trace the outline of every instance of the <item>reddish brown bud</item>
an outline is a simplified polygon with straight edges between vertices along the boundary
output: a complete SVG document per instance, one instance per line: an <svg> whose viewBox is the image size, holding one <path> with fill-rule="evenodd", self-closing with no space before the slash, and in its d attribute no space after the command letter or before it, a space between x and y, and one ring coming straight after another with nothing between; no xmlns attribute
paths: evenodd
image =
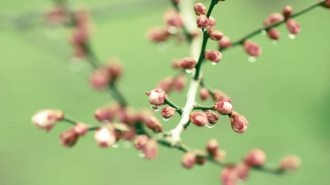
<svg viewBox="0 0 330 185"><path fill-rule="evenodd" d="M74 45L81 45L85 44L88 40L89 39L89 35L87 30L83 28L78 28L74 30L72 34L70 42Z"/></svg>
<svg viewBox="0 0 330 185"><path fill-rule="evenodd" d="M232 43L229 37L225 36L223 36L223 38L218 42L219 48L224 49L232 46Z"/></svg>
<svg viewBox="0 0 330 185"><path fill-rule="evenodd" d="M182 76L179 76L173 79L173 88L177 91L182 91L184 89L186 82L186 77L184 75L180 75Z"/></svg>
<svg viewBox="0 0 330 185"><path fill-rule="evenodd" d="M261 166L265 163L266 159L266 156L263 150L259 149L253 149L255 150L251 150L246 156L244 160L245 164L249 165L250 166Z"/></svg>
<svg viewBox="0 0 330 185"><path fill-rule="evenodd" d="M231 115L231 126L234 131L238 133L244 133L247 129L248 124L249 124L246 118L243 116L235 112L234 111Z"/></svg>
<svg viewBox="0 0 330 185"><path fill-rule="evenodd" d="M149 103L156 106L159 106L164 104L166 97L166 92L161 89L154 89L148 92L146 92L147 96L149 96Z"/></svg>
<svg viewBox="0 0 330 185"><path fill-rule="evenodd" d="M288 5L284 7L282 11L282 14L286 20L287 19L290 18L293 11L293 10L292 6Z"/></svg>
<svg viewBox="0 0 330 185"><path fill-rule="evenodd" d="M157 133L162 132L163 130L162 124L160 122L156 117L152 116L148 117L145 121L146 126L150 129Z"/></svg>
<svg viewBox="0 0 330 185"><path fill-rule="evenodd" d="M208 124L208 120L206 114L203 112L192 112L190 115L190 121L197 126L201 127L207 124Z"/></svg>
<svg viewBox="0 0 330 185"><path fill-rule="evenodd" d="M134 145L137 150L143 150L145 147L149 139L146 135L140 135L136 136L136 137L134 141Z"/></svg>
<svg viewBox="0 0 330 185"><path fill-rule="evenodd" d="M270 15L264 22L264 26L269 26L273 24L277 23L284 20L284 19L283 15L282 15L278 13L274 13Z"/></svg>
<svg viewBox="0 0 330 185"><path fill-rule="evenodd" d="M277 40L275 41L279 40L280 36L280 32L277 30L273 28L274 29L270 29L267 33L268 37L272 40Z"/></svg>
<svg viewBox="0 0 330 185"><path fill-rule="evenodd" d="M233 111L233 107L231 103L229 102L223 101L219 101L215 103L214 108L221 114L225 115L229 114Z"/></svg>
<svg viewBox="0 0 330 185"><path fill-rule="evenodd" d="M224 36L222 32L218 30L211 30L209 33L210 40L211 39L216 41L220 41L223 37Z"/></svg>
<svg viewBox="0 0 330 185"><path fill-rule="evenodd" d="M119 108L119 106L118 108L116 104L115 106L108 107L104 107L100 108L95 111L94 116L98 121L103 122L111 122L114 118L118 112Z"/></svg>
<svg viewBox="0 0 330 185"><path fill-rule="evenodd" d="M235 166L227 166L229 167L225 167L222 171L220 175L220 179L223 185L236 185L239 179L234 167Z"/></svg>
<svg viewBox="0 0 330 185"><path fill-rule="evenodd" d="M222 54L217 50L207 50L205 53L205 58L210 61L216 63L217 63L221 60Z"/></svg>
<svg viewBox="0 0 330 185"><path fill-rule="evenodd" d="M150 160L156 158L158 153L158 150L157 141L153 139L151 139L147 141L146 145L143 150L143 152L145 156L145 158Z"/></svg>
<svg viewBox="0 0 330 185"><path fill-rule="evenodd" d="M166 30L168 29L160 28L152 28L148 33L148 38L153 42L157 43L162 42L166 40L167 40L170 35L168 31Z"/></svg>
<svg viewBox="0 0 330 185"><path fill-rule="evenodd" d="M196 64L196 62L194 58L190 57L187 57L183 59L182 60L180 64L180 67L185 69L190 70L194 68Z"/></svg>
<svg viewBox="0 0 330 185"><path fill-rule="evenodd" d="M205 15L206 14L206 10L207 10L205 6L203 5L205 4L199 3L195 3L194 8L195 13L197 16L201 15Z"/></svg>
<svg viewBox="0 0 330 185"><path fill-rule="evenodd" d="M184 168L189 169L190 169L195 165L196 161L196 155L192 152L188 152L184 154L181 160L181 163Z"/></svg>
<svg viewBox="0 0 330 185"><path fill-rule="evenodd" d="M210 95L208 90L205 88L201 88L200 91L199 96L202 101L204 101L208 99Z"/></svg>
<svg viewBox="0 0 330 185"><path fill-rule="evenodd" d="M213 93L213 97L215 101L222 101L231 102L230 96L229 98L224 92L223 92L219 90L215 90Z"/></svg>
<svg viewBox="0 0 330 185"><path fill-rule="evenodd" d="M248 40L244 42L244 49L249 56L253 57L257 57L261 55L262 51L262 50L258 44L254 42Z"/></svg>
<svg viewBox="0 0 330 185"><path fill-rule="evenodd" d="M297 35L300 31L301 28L300 27L299 23L293 19L288 19L286 23L287 28L290 34Z"/></svg>
<svg viewBox="0 0 330 185"><path fill-rule="evenodd" d="M88 125L87 125L84 123L79 122L79 123L76 124L73 128L74 131L80 136L84 136L88 131Z"/></svg>
<svg viewBox="0 0 330 185"><path fill-rule="evenodd" d="M32 123L37 127L46 131L50 131L56 123L57 122L63 120L64 116L64 114L61 110L57 110L47 109L46 110L42 110L33 115L32 119Z"/></svg>
<svg viewBox="0 0 330 185"><path fill-rule="evenodd" d="M177 28L182 27L183 23L182 19L180 15L177 11L173 10L168 10L165 14L163 18L165 22L168 26L175 27Z"/></svg>
<svg viewBox="0 0 330 185"><path fill-rule="evenodd" d="M93 72L90 77L90 83L93 88L97 90L101 90L105 89L108 85L110 80L110 77L108 71L102 68L100 69L98 69Z"/></svg>
<svg viewBox="0 0 330 185"><path fill-rule="evenodd" d="M205 15L201 15L199 16L198 16L196 21L198 29L199 28L207 28L209 24L209 20Z"/></svg>
<svg viewBox="0 0 330 185"><path fill-rule="evenodd" d="M161 112L162 117L166 119L169 119L170 118L175 114L176 110L175 108L168 106L169 107L164 107Z"/></svg>
<svg viewBox="0 0 330 185"><path fill-rule="evenodd" d="M61 142L63 146L70 147L74 146L77 141L79 137L79 136L75 131L75 130L71 128L71 129L68 130L61 133L60 138Z"/></svg>
<svg viewBox="0 0 330 185"><path fill-rule="evenodd" d="M218 144L217 140L213 139L210 139L207 144L206 149L210 156L211 154L212 158L217 152L219 148L219 144Z"/></svg>
<svg viewBox="0 0 330 185"><path fill-rule="evenodd" d="M235 166L235 171L237 175L238 178L242 180L246 180L248 176L250 170L250 166L244 163L240 163Z"/></svg>
<svg viewBox="0 0 330 185"><path fill-rule="evenodd" d="M282 158L279 165L281 170L297 170L295 169L299 168L301 162L299 158L297 156L289 155L291 156L286 156Z"/></svg>
<svg viewBox="0 0 330 185"><path fill-rule="evenodd" d="M207 116L209 124L213 125L218 121L219 117L216 112L215 112L211 110L206 110L208 111L204 111Z"/></svg>
<svg viewBox="0 0 330 185"><path fill-rule="evenodd" d="M323 4L324 7L329 8L330 8L330 0L326 0Z"/></svg>
<svg viewBox="0 0 330 185"><path fill-rule="evenodd" d="M209 29L213 28L216 24L216 21L211 15L208 19L208 25L207 25Z"/></svg>
<svg viewBox="0 0 330 185"><path fill-rule="evenodd" d="M113 80L117 79L122 75L123 71L121 64L119 64L119 62L111 60L110 60L106 66L105 65L105 70L107 70L111 80Z"/></svg>

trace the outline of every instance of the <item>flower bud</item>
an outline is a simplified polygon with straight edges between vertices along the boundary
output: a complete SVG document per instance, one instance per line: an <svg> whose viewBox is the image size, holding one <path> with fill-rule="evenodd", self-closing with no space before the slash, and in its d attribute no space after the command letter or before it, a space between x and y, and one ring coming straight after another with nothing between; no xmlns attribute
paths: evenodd
<svg viewBox="0 0 330 185"><path fill-rule="evenodd" d="M330 8L330 0L326 0L323 4L324 7L329 8Z"/></svg>
<svg viewBox="0 0 330 185"><path fill-rule="evenodd" d="M207 10L205 6L203 5L205 4L199 3L195 3L194 8L195 13L197 16L201 15L205 15L206 14L206 10Z"/></svg>
<svg viewBox="0 0 330 185"><path fill-rule="evenodd" d="M182 27L183 23L182 19L180 15L177 11L173 10L170 10L166 12L163 18L164 20L168 26L176 27L177 28Z"/></svg>
<svg viewBox="0 0 330 185"><path fill-rule="evenodd" d="M213 95L213 99L216 101L222 101L231 102L231 101L230 97L223 92L219 90L214 90Z"/></svg>
<svg viewBox="0 0 330 185"><path fill-rule="evenodd" d="M299 158L297 156L289 155L291 156L286 156L282 158L279 165L281 170L285 170L283 171L290 170L297 170L295 169L299 168L301 162Z"/></svg>
<svg viewBox="0 0 330 185"><path fill-rule="evenodd" d="M108 76L109 74L111 80L115 80L119 78L122 75L123 71L122 66L117 61L115 62L112 60L111 59L108 63L107 65L106 63L105 69L108 73Z"/></svg>
<svg viewBox="0 0 330 185"><path fill-rule="evenodd" d="M149 100L150 104L157 106L163 105L165 101L166 97L166 92L161 89L154 89L148 92L146 92L147 96L149 96Z"/></svg>
<svg viewBox="0 0 330 185"><path fill-rule="evenodd" d="M83 28L78 28L73 31L71 39L71 43L74 45L81 45L85 44L88 40L89 39L89 35L87 30Z"/></svg>
<svg viewBox="0 0 330 185"><path fill-rule="evenodd" d="M276 40L275 41L279 40L280 36L280 32L277 30L273 28L271 29L267 32L268 37L272 40Z"/></svg>
<svg viewBox="0 0 330 185"><path fill-rule="evenodd" d="M180 64L180 67L185 69L190 70L194 68L196 64L195 58L194 60L192 57L187 57L183 59L182 60Z"/></svg>
<svg viewBox="0 0 330 185"><path fill-rule="evenodd" d="M224 36L222 32L218 30L211 30L209 33L210 40L211 39L216 41L220 41L223 37Z"/></svg>
<svg viewBox="0 0 330 185"><path fill-rule="evenodd" d="M248 124L249 124L246 118L243 116L235 112L234 111L231 115L231 126L234 131L238 133L244 133L247 129Z"/></svg>
<svg viewBox="0 0 330 185"><path fill-rule="evenodd" d="M149 40L150 40L155 43L163 42L167 40L169 38L170 34L167 30L168 29L160 28L153 28L148 32L148 36Z"/></svg>
<svg viewBox="0 0 330 185"><path fill-rule="evenodd" d="M283 15L285 19L289 19L290 18L293 11L293 10L292 6L288 5L284 7L282 11L282 15Z"/></svg>
<svg viewBox="0 0 330 185"><path fill-rule="evenodd" d="M211 110L206 110L208 111L204 111L207 116L209 124L213 125L218 121L219 117L216 112L215 112Z"/></svg>
<svg viewBox="0 0 330 185"><path fill-rule="evenodd" d="M205 53L205 58L210 61L213 62L217 63L221 60L222 54L217 50L207 50Z"/></svg>
<svg viewBox="0 0 330 185"><path fill-rule="evenodd" d="M199 96L202 101L204 101L208 99L210 95L208 90L205 88L201 88L200 91Z"/></svg>
<svg viewBox="0 0 330 185"><path fill-rule="evenodd" d="M301 28L300 27L299 23L293 19L288 19L286 23L287 28L290 34L297 35L300 31Z"/></svg>
<svg viewBox="0 0 330 185"><path fill-rule="evenodd" d="M73 128L74 131L80 136L84 136L88 131L88 125L87 125L84 123L82 123L78 122Z"/></svg>
<svg viewBox="0 0 330 185"><path fill-rule="evenodd" d="M208 25L207 25L209 29L214 27L216 24L216 19L215 21L214 17L210 16L208 19Z"/></svg>
<svg viewBox="0 0 330 185"><path fill-rule="evenodd" d="M242 180L246 180L248 176L250 170L250 166L244 163L239 163L241 164L238 164L235 166L235 170L238 178Z"/></svg>
<svg viewBox="0 0 330 185"><path fill-rule="evenodd" d="M217 140L213 139L209 140L206 147L207 151L209 154L209 155L214 156L217 152L219 148L219 146Z"/></svg>
<svg viewBox="0 0 330 185"><path fill-rule="evenodd" d="M264 22L264 26L269 26L279 22L283 21L284 19L283 15L282 15L278 13L274 13L270 15Z"/></svg>
<svg viewBox="0 0 330 185"><path fill-rule="evenodd" d="M227 166L229 167L225 167L222 171L220 175L220 178L223 185L236 185L239 179L237 174L233 166Z"/></svg>
<svg viewBox="0 0 330 185"><path fill-rule="evenodd" d="M248 40L246 41L245 41L243 46L245 51L249 56L253 57L257 57L261 55L262 51L262 50L258 44L254 42Z"/></svg>
<svg viewBox="0 0 330 185"><path fill-rule="evenodd" d="M77 141L79 137L78 133L76 133L74 129L73 130L72 128L68 130L61 133L60 137L61 143L63 146L70 147L74 146Z"/></svg>
<svg viewBox="0 0 330 185"><path fill-rule="evenodd" d="M225 36L223 36L223 37L220 41L219 39L218 45L220 49L223 49L228 48L232 46L232 43L229 37Z"/></svg>
<svg viewBox="0 0 330 185"><path fill-rule="evenodd" d="M170 118L175 114L176 110L175 108L168 106L169 107L164 107L161 112L162 117L166 119L169 119Z"/></svg>
<svg viewBox="0 0 330 185"><path fill-rule="evenodd" d="M197 126L201 127L207 124L208 124L208 120L206 114L203 112L192 112L190 115L190 121Z"/></svg>
<svg viewBox="0 0 330 185"><path fill-rule="evenodd" d="M105 89L108 85L110 81L110 77L108 71L102 68L100 69L98 69L93 72L90 77L90 83L93 88L97 90L101 90Z"/></svg>
<svg viewBox="0 0 330 185"><path fill-rule="evenodd" d="M33 115L32 119L32 123L37 127L46 131L50 131L52 129L56 122L63 120L64 116L64 114L61 110L45 109L47 110L42 110Z"/></svg>
<svg viewBox="0 0 330 185"><path fill-rule="evenodd" d="M143 150L145 147L149 139L146 135L138 135L134 140L134 145L137 150Z"/></svg>
<svg viewBox="0 0 330 185"><path fill-rule="evenodd" d="M218 161L222 161L221 162L225 160L226 154L226 152L224 150L218 149L213 155L212 157L216 160Z"/></svg>
<svg viewBox="0 0 330 185"><path fill-rule="evenodd" d="M116 139L115 134L113 130L107 127L102 127L96 131L95 132L94 138L98 144L99 146L104 148L108 147L112 145L116 142Z"/></svg>
<svg viewBox="0 0 330 185"><path fill-rule="evenodd" d="M156 158L157 154L158 154L158 150L157 141L153 139L149 139L151 140L148 140L145 147L144 146L143 152L145 156L145 158L150 160Z"/></svg>
<svg viewBox="0 0 330 185"><path fill-rule="evenodd" d="M184 154L181 160L181 163L184 168L189 169L190 169L195 165L196 161L196 155L192 152L188 152Z"/></svg>
<svg viewBox="0 0 330 185"><path fill-rule="evenodd" d="M205 15L201 15L199 16L198 16L196 21L198 29L199 28L207 28L209 24L209 20Z"/></svg>
<svg viewBox="0 0 330 185"><path fill-rule="evenodd" d="M255 150L251 150L246 156L244 160L245 164L249 165L250 166L261 166L265 163L266 157L266 156L263 150L259 149L253 149Z"/></svg>
<svg viewBox="0 0 330 185"><path fill-rule="evenodd" d="M181 75L173 79L173 88L177 91L182 91L184 89L186 82L186 77L183 75Z"/></svg>
<svg viewBox="0 0 330 185"><path fill-rule="evenodd" d="M233 107L231 103L226 101L219 101L215 103L214 108L221 114L225 115L229 114L233 111Z"/></svg>
<svg viewBox="0 0 330 185"><path fill-rule="evenodd" d="M101 122L111 122L114 118L118 112L119 108L118 105L116 105L109 107L105 107L99 108L95 111L94 115L95 119L96 119Z"/></svg>
<svg viewBox="0 0 330 185"><path fill-rule="evenodd" d="M160 122L156 117L152 116L151 116L147 118L146 117L145 123L147 127L157 133L162 132L163 130L162 124Z"/></svg>

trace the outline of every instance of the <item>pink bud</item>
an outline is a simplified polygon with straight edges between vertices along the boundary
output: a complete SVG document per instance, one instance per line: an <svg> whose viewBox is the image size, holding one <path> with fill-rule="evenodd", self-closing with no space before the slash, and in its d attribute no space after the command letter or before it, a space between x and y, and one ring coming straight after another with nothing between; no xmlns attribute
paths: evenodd
<svg viewBox="0 0 330 185"><path fill-rule="evenodd" d="M86 52L85 48L80 45L75 45L73 46L74 50L73 53L73 57L75 57L81 59L85 58L87 53Z"/></svg>
<svg viewBox="0 0 330 185"><path fill-rule="evenodd" d="M269 26L279 22L283 21L284 19L283 15L282 15L278 13L274 13L272 14L264 21L264 25L267 26Z"/></svg>
<svg viewBox="0 0 330 185"><path fill-rule="evenodd" d="M89 35L87 30L83 28L78 28L73 31L72 36L70 42L74 45L81 45L85 44L88 40L89 39Z"/></svg>
<svg viewBox="0 0 330 185"><path fill-rule="evenodd" d="M47 110L42 110L33 115L32 119L32 123L37 127L46 131L50 131L56 123L57 122L63 120L64 116L64 114L61 110L45 109Z"/></svg>
<svg viewBox="0 0 330 185"><path fill-rule="evenodd" d="M103 122L109 122L113 120L115 116L118 112L118 108L117 106L113 106L111 107L104 107L100 108L95 111L94 116L98 121Z"/></svg>
<svg viewBox="0 0 330 185"><path fill-rule="evenodd" d="M247 129L248 124L249 124L246 118L243 116L235 112L234 111L231 115L231 126L234 131L238 133L244 133Z"/></svg>
<svg viewBox="0 0 330 185"><path fill-rule="evenodd" d="M206 148L208 153L213 157L217 152L219 148L219 144L218 144L217 140L213 139L210 139L207 144Z"/></svg>
<svg viewBox="0 0 330 185"><path fill-rule="evenodd" d="M226 152L224 150L218 149L213 155L212 157L216 160L219 161L224 161L226 156Z"/></svg>
<svg viewBox="0 0 330 185"><path fill-rule="evenodd" d="M212 28L216 25L216 21L211 15L208 19L208 26L207 24L208 28Z"/></svg>
<svg viewBox="0 0 330 185"><path fill-rule="evenodd" d="M260 56L262 52L262 50L258 44L254 42L248 40L244 42L244 49L249 56L256 57Z"/></svg>
<svg viewBox="0 0 330 185"><path fill-rule="evenodd" d="M222 32L218 30L213 30L209 32L209 35L210 39L217 41L220 41L223 37L224 36Z"/></svg>
<svg viewBox="0 0 330 185"><path fill-rule="evenodd" d="M98 90L102 90L106 88L108 86L110 79L109 72L102 68L94 71L90 77L90 83L94 89Z"/></svg>
<svg viewBox="0 0 330 185"><path fill-rule="evenodd" d="M149 139L146 135L140 135L136 136L136 137L134 141L134 145L137 150L143 150L145 147Z"/></svg>
<svg viewBox="0 0 330 185"><path fill-rule="evenodd" d="M70 147L74 146L77 141L79 137L79 135L73 130L75 129L69 129L69 130L62 132L60 136L60 139L63 146Z"/></svg>
<svg viewBox="0 0 330 185"><path fill-rule="evenodd" d="M176 27L177 28L182 27L183 23L182 19L180 15L177 11L173 10L170 10L166 12L163 18L164 20L168 26Z"/></svg>
<svg viewBox="0 0 330 185"><path fill-rule="evenodd" d="M329 8L330 8L330 0L326 0L323 4L324 7Z"/></svg>
<svg viewBox="0 0 330 185"><path fill-rule="evenodd" d="M227 166L229 167L225 167L222 171L220 177L221 181L223 185L236 185L239 179L237 174L233 166Z"/></svg>
<svg viewBox="0 0 330 185"><path fill-rule="evenodd" d="M275 41L279 40L280 36L280 32L277 30L273 28L271 29L267 32L268 37L272 40L277 40Z"/></svg>
<svg viewBox="0 0 330 185"><path fill-rule="evenodd" d="M286 156L282 158L279 165L281 170L297 170L295 169L299 168L301 162L299 158L297 156L289 155L291 156Z"/></svg>
<svg viewBox="0 0 330 185"><path fill-rule="evenodd" d="M207 10L205 6L203 5L205 4L199 3L195 3L194 8L195 13L197 16L201 15L205 15L206 14L206 10Z"/></svg>
<svg viewBox="0 0 330 185"><path fill-rule="evenodd" d="M149 96L149 100L150 104L157 106L163 105L165 101L166 97L166 92L161 89L154 89L148 92L146 92L147 96Z"/></svg>
<svg viewBox="0 0 330 185"><path fill-rule="evenodd" d="M231 101L230 97L223 92L219 90L214 90L213 95L213 99L216 101L222 101L231 102Z"/></svg>
<svg viewBox="0 0 330 185"><path fill-rule="evenodd" d="M170 93L168 92L172 91L172 87L173 81L174 80L173 77L167 77L163 79L159 82L158 83L158 88L160 88L161 89L167 93Z"/></svg>
<svg viewBox="0 0 330 185"><path fill-rule="evenodd" d="M261 166L265 163L266 159L266 156L263 150L259 149L253 149L255 150L251 150L246 156L244 160L245 164L252 166Z"/></svg>
<svg viewBox="0 0 330 185"><path fill-rule="evenodd" d="M204 111L207 116L208 120L209 123L213 125L218 121L219 117L216 112L215 112L211 110L206 110L208 111Z"/></svg>
<svg viewBox="0 0 330 185"><path fill-rule="evenodd" d="M209 20L205 15L201 15L199 16L198 16L196 21L198 29L199 28L207 28L209 24Z"/></svg>
<svg viewBox="0 0 330 185"><path fill-rule="evenodd" d="M115 134L113 130L107 127L102 127L96 131L95 132L94 138L98 144L99 146L104 148L108 147L112 145L116 142L116 139Z"/></svg>
<svg viewBox="0 0 330 185"><path fill-rule="evenodd" d="M78 122L73 128L74 131L80 136L81 136L85 135L88 131L88 125L87 125L84 123L82 123Z"/></svg>
<svg viewBox="0 0 330 185"><path fill-rule="evenodd" d="M190 57L187 57L183 59L182 60L180 64L180 67L185 69L190 70L194 68L196 64L196 62L194 58Z"/></svg>
<svg viewBox="0 0 330 185"><path fill-rule="evenodd" d="M118 61L115 61L111 60L106 64L105 69L108 73L110 77L110 79L114 80L119 78L122 75L123 71L121 64L120 65Z"/></svg>
<svg viewBox="0 0 330 185"><path fill-rule="evenodd" d="M177 91L182 91L184 88L186 83L186 79L185 75L181 75L173 79L173 88Z"/></svg>
<svg viewBox="0 0 330 185"><path fill-rule="evenodd" d="M147 118L146 117L145 123L147 127L157 133L162 132L163 130L162 124L160 122L156 117L152 116L151 116Z"/></svg>
<svg viewBox="0 0 330 185"><path fill-rule="evenodd" d="M241 164L238 164L235 166L235 170L238 178L242 180L246 180L248 176L250 170L250 166L244 163L239 163Z"/></svg>
<svg viewBox="0 0 330 185"><path fill-rule="evenodd" d="M152 28L148 33L148 38L153 42L157 43L162 42L167 40L170 35L168 31L166 30L168 29L160 28Z"/></svg>
<svg viewBox="0 0 330 185"><path fill-rule="evenodd" d="M184 154L181 160L181 163L184 168L189 169L190 169L195 165L196 161L196 156L195 154L191 152L188 152Z"/></svg>
<svg viewBox="0 0 330 185"><path fill-rule="evenodd" d="M284 7L282 11L282 15L283 15L285 19L289 19L290 18L293 11L293 10L292 6L288 5Z"/></svg>
<svg viewBox="0 0 330 185"><path fill-rule="evenodd" d="M169 107L164 107L161 112L162 117L166 119L169 119L170 118L175 114L176 110L175 108L171 107L167 106Z"/></svg>
<svg viewBox="0 0 330 185"><path fill-rule="evenodd" d="M229 37L225 36L222 36L224 37L220 40L219 40L218 44L220 49L224 49L232 46L232 43Z"/></svg>
<svg viewBox="0 0 330 185"><path fill-rule="evenodd" d="M290 33L294 35L298 34L300 32L300 28L301 29L299 24L293 19L288 19L286 23L287 28L289 32Z"/></svg>
<svg viewBox="0 0 330 185"><path fill-rule="evenodd" d="M208 90L205 88L201 88L200 91L199 96L202 101L204 101L208 99L210 95Z"/></svg>
<svg viewBox="0 0 330 185"><path fill-rule="evenodd" d="M157 154L158 154L158 150L157 141L153 139L149 139L151 140L148 140L146 145L144 149L143 150L144 155L145 153L145 158L147 159L151 159L149 160L156 158Z"/></svg>
<svg viewBox="0 0 330 185"><path fill-rule="evenodd" d="M233 111L233 107L231 103L226 101L219 101L215 103L214 108L221 114L225 115L229 114Z"/></svg>
<svg viewBox="0 0 330 185"><path fill-rule="evenodd" d="M205 58L210 61L213 62L217 63L221 60L222 54L217 50L207 50L205 53Z"/></svg>
<svg viewBox="0 0 330 185"><path fill-rule="evenodd" d="M208 120L206 114L203 112L192 112L190 115L190 121L197 126L201 127L205 125L206 124L208 124Z"/></svg>

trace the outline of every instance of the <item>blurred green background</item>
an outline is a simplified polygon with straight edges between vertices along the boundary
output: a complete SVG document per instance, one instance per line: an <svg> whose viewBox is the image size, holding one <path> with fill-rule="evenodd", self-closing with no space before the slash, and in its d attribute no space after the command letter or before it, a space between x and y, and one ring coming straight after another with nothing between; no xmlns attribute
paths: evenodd
<svg viewBox="0 0 330 185"><path fill-rule="evenodd" d="M68 126L60 123L52 132L47 134L34 128L30 121L32 113L44 108L59 108L75 119L96 125L92 115L95 109L111 101L107 93L93 91L88 84L89 67L85 64L68 60L71 50L66 40L70 34L68 30L44 25L40 19L31 19L37 14L52 6L52 1L30 0L0 0L0 7L0 127L0 185L7 185L143 185L183 185L219 184L219 168L210 164L190 170L183 169L180 165L181 153L160 147L159 157L153 161L146 161L138 157L138 152L132 148L124 148L122 143L117 149L101 149L95 145L92 134L81 139L75 147L70 149L62 147L58 140L58 134ZM245 54L241 48L235 48L225 53L222 63L216 66L205 65L205 74L208 85L222 89L232 97L236 110L244 114L251 122L247 134L239 135L231 131L227 118L223 118L213 129L190 127L188 132L184 133L185 143L202 149L209 138L216 138L227 152L229 161L237 161L252 148L259 147L266 150L268 165L276 165L281 156L294 153L302 158L303 165L299 171L281 177L252 171L246 185L289 185L329 184L330 157L330 111L330 34L330 10L319 8L297 19L302 26L302 31L295 40L288 39L284 25L280 28L283 37L278 45L273 45L268 39L261 35L253 39L263 46L263 56L255 63L249 63ZM175 74L168 65L173 58L184 57L188 52L188 47L184 44L178 46L173 42L158 46L149 43L145 36L146 30L155 25L161 25L162 13L171 6L167 1L145 0L101 1L73 0L72 5L76 7L85 6L93 10L95 31L91 42L102 60L115 56L121 59L125 68L125 75L119 87L135 107L149 107L144 92L154 87L158 80L168 75ZM316 1L313 0L294 1L290 0L267 1L261 0L229 0L217 7L215 15L220 29L232 38L238 38L259 26L268 14L280 10L284 5L291 4L298 10ZM172 96L181 105L184 100L184 94ZM164 123L168 129L175 125L177 118ZM17 19L17 15L24 15L22 19ZM25 13L32 14L31 18Z"/></svg>

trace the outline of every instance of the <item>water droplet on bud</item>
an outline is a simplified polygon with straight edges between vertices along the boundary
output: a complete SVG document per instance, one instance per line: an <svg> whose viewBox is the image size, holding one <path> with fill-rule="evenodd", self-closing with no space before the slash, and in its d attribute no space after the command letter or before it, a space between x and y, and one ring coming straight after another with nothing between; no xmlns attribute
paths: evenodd
<svg viewBox="0 0 330 185"><path fill-rule="evenodd" d="M152 109L154 109L152 110L156 112L160 110L161 109L157 106L151 106Z"/></svg>
<svg viewBox="0 0 330 185"><path fill-rule="evenodd" d="M260 34L261 32L261 36L262 34L263 36L267 35L267 31L265 30L261 30Z"/></svg>
<svg viewBox="0 0 330 185"><path fill-rule="evenodd" d="M207 28L202 28L202 31L205 31L203 32L207 31Z"/></svg>
<svg viewBox="0 0 330 185"><path fill-rule="evenodd" d="M215 124L213 124L207 123L206 126L208 128L213 128Z"/></svg>
<svg viewBox="0 0 330 185"><path fill-rule="evenodd" d="M114 148L118 148L119 146L119 144L115 143L117 144L114 144L110 147Z"/></svg>
<svg viewBox="0 0 330 185"><path fill-rule="evenodd" d="M192 70L188 69L186 69L186 73L188 73L188 74L192 72Z"/></svg>
<svg viewBox="0 0 330 185"><path fill-rule="evenodd" d="M168 120L169 122L169 118L163 118L163 121L167 122Z"/></svg>
<svg viewBox="0 0 330 185"><path fill-rule="evenodd" d="M216 64L217 66L217 62L211 62L211 65L215 66Z"/></svg>
<svg viewBox="0 0 330 185"><path fill-rule="evenodd" d="M138 155L138 157L143 158L145 157L145 154L141 152L139 152Z"/></svg>
<svg viewBox="0 0 330 185"><path fill-rule="evenodd" d="M256 62L256 57L250 56L249 58L248 56L248 60L251 64L252 63Z"/></svg>
<svg viewBox="0 0 330 185"><path fill-rule="evenodd" d="M292 34L290 34L288 35L289 39L295 39L296 37L296 35Z"/></svg>
<svg viewBox="0 0 330 185"><path fill-rule="evenodd" d="M128 141L124 141L123 146L125 149L128 149L132 147L132 143Z"/></svg>

